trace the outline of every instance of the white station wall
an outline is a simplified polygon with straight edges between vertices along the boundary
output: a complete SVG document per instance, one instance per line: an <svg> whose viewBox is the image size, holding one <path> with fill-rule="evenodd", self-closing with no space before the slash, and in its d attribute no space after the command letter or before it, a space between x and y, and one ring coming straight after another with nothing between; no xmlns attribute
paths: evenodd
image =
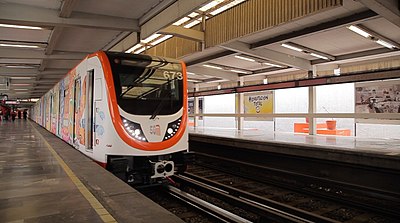
<svg viewBox="0 0 400 223"><path fill-rule="evenodd" d="M203 100L203 109L205 114L212 113L224 113L235 114L235 94L227 94L225 95L205 96ZM207 127L230 128L236 128L236 123L234 117L203 117L203 125Z"/></svg>

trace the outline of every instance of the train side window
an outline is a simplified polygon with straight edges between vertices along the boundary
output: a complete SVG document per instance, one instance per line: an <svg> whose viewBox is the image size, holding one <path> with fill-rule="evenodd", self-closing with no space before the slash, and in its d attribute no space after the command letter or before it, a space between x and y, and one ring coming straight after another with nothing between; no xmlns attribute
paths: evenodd
<svg viewBox="0 0 400 223"><path fill-rule="evenodd" d="M94 89L95 95L95 100L97 101L101 101L102 99L102 80L101 78L97 78L96 80L95 78L95 91Z"/></svg>

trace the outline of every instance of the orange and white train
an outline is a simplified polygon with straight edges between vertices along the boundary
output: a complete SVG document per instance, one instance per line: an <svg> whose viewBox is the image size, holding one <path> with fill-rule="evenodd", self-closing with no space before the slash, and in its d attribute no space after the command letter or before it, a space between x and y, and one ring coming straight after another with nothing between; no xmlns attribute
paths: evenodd
<svg viewBox="0 0 400 223"><path fill-rule="evenodd" d="M185 162L190 159L192 154L188 153L187 110L187 83L186 68L184 63L176 60L151 56L104 52L100 51L88 56L73 69L32 107L30 113L33 120L83 153L122 179L133 184L147 184L185 170L186 166Z"/></svg>

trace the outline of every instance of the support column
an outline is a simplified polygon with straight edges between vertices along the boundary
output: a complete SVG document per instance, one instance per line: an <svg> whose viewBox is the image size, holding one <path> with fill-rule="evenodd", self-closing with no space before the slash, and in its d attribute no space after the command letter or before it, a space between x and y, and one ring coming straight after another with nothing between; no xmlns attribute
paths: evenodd
<svg viewBox="0 0 400 223"><path fill-rule="evenodd" d="M308 111L309 117L308 115L309 125L309 135L316 135L316 120L313 119L315 118L311 118L310 114L315 114L316 108L316 93L315 95L316 88L314 87L308 87L309 91L309 98Z"/></svg>
<svg viewBox="0 0 400 223"><path fill-rule="evenodd" d="M194 99L194 113L196 116L194 118L194 127L197 127L198 126L198 122L199 118L197 115L199 112L199 98L195 96ZM199 90L199 85L197 84L195 84L194 92L200 91Z"/></svg>
<svg viewBox="0 0 400 223"><path fill-rule="evenodd" d="M239 93L238 96L238 113L240 114L244 114L244 93ZM238 130L242 130L243 128L244 122L243 124L244 118L242 117L238 117L237 120L237 126ZM244 79L245 78L241 77L239 79L239 86L243 86L244 84Z"/></svg>

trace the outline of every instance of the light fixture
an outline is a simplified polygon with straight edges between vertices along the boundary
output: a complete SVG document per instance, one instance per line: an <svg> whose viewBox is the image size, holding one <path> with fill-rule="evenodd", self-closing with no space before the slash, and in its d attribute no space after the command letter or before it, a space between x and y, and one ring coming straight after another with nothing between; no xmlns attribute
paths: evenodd
<svg viewBox="0 0 400 223"><path fill-rule="evenodd" d="M161 34L158 34L156 33L152 35L143 40L141 40L141 42L148 43L153 40L161 36Z"/></svg>
<svg viewBox="0 0 400 223"><path fill-rule="evenodd" d="M135 54L139 54L145 50L145 47L143 47L134 52Z"/></svg>
<svg viewBox="0 0 400 223"><path fill-rule="evenodd" d="M233 57L235 57L235 58L248 61L252 62L256 62L257 61L251 58L246 57L238 55L237 55Z"/></svg>
<svg viewBox="0 0 400 223"><path fill-rule="evenodd" d="M173 25L178 26L179 26L184 23L190 20L190 18L186 17L184 17L182 18L176 22L174 23L173 24Z"/></svg>
<svg viewBox="0 0 400 223"><path fill-rule="evenodd" d="M199 15L199 13L195 12L193 12L188 15L188 16L192 18L193 18Z"/></svg>
<svg viewBox="0 0 400 223"><path fill-rule="evenodd" d="M224 5L217 9L211 12L209 13L214 16L224 11L245 1L247 0L235 0L231 2L225 5Z"/></svg>
<svg viewBox="0 0 400 223"><path fill-rule="evenodd" d="M267 62L264 62L263 64L268 66L279 67L277 68L282 68L285 66L280 65Z"/></svg>
<svg viewBox="0 0 400 223"><path fill-rule="evenodd" d="M280 45L286 48L294 50L300 52L304 51L303 50L290 44L291 43L283 43Z"/></svg>
<svg viewBox="0 0 400 223"><path fill-rule="evenodd" d="M191 72L187 72L188 75L197 75L195 73Z"/></svg>
<svg viewBox="0 0 400 223"><path fill-rule="evenodd" d="M326 60L335 60L335 57L331 55L306 47L295 43L290 42L286 42L281 44L282 46L299 52L304 52L302 53L308 54L312 56Z"/></svg>
<svg viewBox="0 0 400 223"><path fill-rule="evenodd" d="M14 79L16 80L19 79L17 80L28 79L32 79L35 77L10 77L10 79Z"/></svg>
<svg viewBox="0 0 400 223"><path fill-rule="evenodd" d="M14 44L6 44L0 43L0 46L6 47L10 47L25 48L39 48L39 46L35 45L30 45Z"/></svg>
<svg viewBox="0 0 400 223"><path fill-rule="evenodd" d="M34 66L24 65L7 65L3 67L12 68L21 68L25 69L30 68L36 68Z"/></svg>
<svg viewBox="0 0 400 223"><path fill-rule="evenodd" d="M153 47L154 46L174 36L172 35L166 35L150 43Z"/></svg>
<svg viewBox="0 0 400 223"><path fill-rule="evenodd" d="M371 36L371 34L370 34L362 28L359 27L361 26L354 25L350 25L352 26L348 26L347 28L356 33L366 38L370 38Z"/></svg>
<svg viewBox="0 0 400 223"><path fill-rule="evenodd" d="M222 70L223 68L217 66L205 64L203 66L210 68Z"/></svg>
<svg viewBox="0 0 400 223"><path fill-rule="evenodd" d="M14 89L12 90L19 91L28 91L30 89Z"/></svg>
<svg viewBox="0 0 400 223"><path fill-rule="evenodd" d="M137 44L135 45L129 49L124 52L126 53L130 53L136 50L137 49L138 49L143 46L141 44Z"/></svg>
<svg viewBox="0 0 400 223"><path fill-rule="evenodd" d="M248 72L246 71L232 69L230 71L235 73L248 74Z"/></svg>
<svg viewBox="0 0 400 223"><path fill-rule="evenodd" d="M184 28L190 28L200 23L202 21L200 20L193 20L193 21L185 25Z"/></svg>
<svg viewBox="0 0 400 223"><path fill-rule="evenodd" d="M32 84L26 83L13 83L10 85L15 86L29 86Z"/></svg>
<svg viewBox="0 0 400 223"><path fill-rule="evenodd" d="M0 24L0 27L11 28L27 29L37 30L41 30L44 28L32 26L15 25L7 24Z"/></svg>
<svg viewBox="0 0 400 223"><path fill-rule="evenodd" d="M310 55L315 57L327 60L329 60L329 58L325 56L317 54L318 53L310 53Z"/></svg>
<svg viewBox="0 0 400 223"><path fill-rule="evenodd" d="M390 43L380 39L379 39L375 42L383 46L391 49L395 49L396 47L396 46Z"/></svg>
<svg viewBox="0 0 400 223"><path fill-rule="evenodd" d="M263 84L268 84L268 79L266 78L263 79Z"/></svg>
<svg viewBox="0 0 400 223"><path fill-rule="evenodd" d="M381 45L390 49L396 49L396 48L400 49L400 44L385 37L363 26L363 25L358 24L356 25L352 25L347 27L347 28L360 35Z"/></svg>
<svg viewBox="0 0 400 223"><path fill-rule="evenodd" d="M199 9L199 10L204 12L216 6L224 1L225 0L214 0L209 3L200 8Z"/></svg>
<svg viewBox="0 0 400 223"><path fill-rule="evenodd" d="M221 84L218 84L217 89L220 90L221 88Z"/></svg>

